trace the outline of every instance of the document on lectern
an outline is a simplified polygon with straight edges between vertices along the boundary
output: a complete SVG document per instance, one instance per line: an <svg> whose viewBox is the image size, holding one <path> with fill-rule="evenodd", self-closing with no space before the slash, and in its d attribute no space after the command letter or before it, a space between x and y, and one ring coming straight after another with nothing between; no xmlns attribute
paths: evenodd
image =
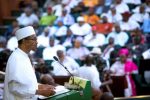
<svg viewBox="0 0 150 100"><path fill-rule="evenodd" d="M47 97L40 95L39 94L39 99L46 99L51 97L54 96L64 93L68 92L69 90L63 86L60 85L55 87L55 91L56 93L54 95Z"/></svg>

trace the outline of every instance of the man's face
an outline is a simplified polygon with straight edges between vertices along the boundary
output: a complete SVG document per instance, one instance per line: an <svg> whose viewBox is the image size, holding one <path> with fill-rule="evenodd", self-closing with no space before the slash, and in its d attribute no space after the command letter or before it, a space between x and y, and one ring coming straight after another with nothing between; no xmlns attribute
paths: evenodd
<svg viewBox="0 0 150 100"><path fill-rule="evenodd" d="M65 56L63 51L59 50L57 52L57 56L59 57L60 61L64 60L64 58Z"/></svg>
<svg viewBox="0 0 150 100"><path fill-rule="evenodd" d="M79 26L82 26L84 23L84 21L80 21L78 22Z"/></svg>
<svg viewBox="0 0 150 100"><path fill-rule="evenodd" d="M115 27L115 31L118 33L121 31L120 26L116 25Z"/></svg>
<svg viewBox="0 0 150 100"><path fill-rule="evenodd" d="M114 38L110 37L109 40L109 44L113 44L114 42Z"/></svg>
<svg viewBox="0 0 150 100"><path fill-rule="evenodd" d="M26 16L30 16L32 13L31 9L27 8L25 11Z"/></svg>
<svg viewBox="0 0 150 100"><path fill-rule="evenodd" d="M81 47L81 42L77 40L75 40L74 43L74 47L77 48Z"/></svg>
<svg viewBox="0 0 150 100"><path fill-rule="evenodd" d="M53 47L55 42L55 40L54 39L50 39L49 43L51 47Z"/></svg>
<svg viewBox="0 0 150 100"><path fill-rule="evenodd" d="M102 17L102 22L105 23L109 22L108 21L107 17L105 16Z"/></svg>
<svg viewBox="0 0 150 100"><path fill-rule="evenodd" d="M37 47L37 39L36 35L31 35L33 36L29 36L26 40L27 41L26 44L28 48L31 48L29 49L35 51Z"/></svg>
<svg viewBox="0 0 150 100"><path fill-rule="evenodd" d="M67 31L67 36L71 36L72 34L72 32L69 28Z"/></svg>

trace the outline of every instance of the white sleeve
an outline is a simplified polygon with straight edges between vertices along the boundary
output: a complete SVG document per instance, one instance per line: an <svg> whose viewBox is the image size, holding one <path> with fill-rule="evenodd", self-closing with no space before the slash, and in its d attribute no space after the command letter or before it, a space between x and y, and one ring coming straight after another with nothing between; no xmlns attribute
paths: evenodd
<svg viewBox="0 0 150 100"><path fill-rule="evenodd" d="M93 88L98 89L100 88L101 84L101 83L98 72L97 70L94 74L93 72L94 75L92 76L95 76L91 78L92 86Z"/></svg>
<svg viewBox="0 0 150 100"><path fill-rule="evenodd" d="M75 60L71 59L72 67L72 72L71 73L75 75L76 75L77 72L80 66L79 65Z"/></svg>
<svg viewBox="0 0 150 100"><path fill-rule="evenodd" d="M36 92L37 91L32 88L25 88L27 87L23 84L13 81L12 81L8 83L8 87L10 91L10 92L23 98L30 98L34 96L35 96Z"/></svg>
<svg viewBox="0 0 150 100"><path fill-rule="evenodd" d="M150 59L150 50L148 50L144 52L143 51L142 55L144 59Z"/></svg>
<svg viewBox="0 0 150 100"><path fill-rule="evenodd" d="M116 71L116 63L114 63L110 68L110 69L114 74Z"/></svg>
<svg viewBox="0 0 150 100"><path fill-rule="evenodd" d="M79 65L75 60L71 58L71 62L73 66L74 71L75 70L78 70L80 66Z"/></svg>

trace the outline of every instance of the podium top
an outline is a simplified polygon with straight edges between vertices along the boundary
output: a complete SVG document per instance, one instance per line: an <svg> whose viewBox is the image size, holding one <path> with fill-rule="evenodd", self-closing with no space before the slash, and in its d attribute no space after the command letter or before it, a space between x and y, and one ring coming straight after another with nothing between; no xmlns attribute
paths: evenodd
<svg viewBox="0 0 150 100"><path fill-rule="evenodd" d="M87 84L88 81L89 83L89 80L79 77L73 76L71 78L70 76L69 83L70 84L74 84L80 86L80 87L85 88Z"/></svg>

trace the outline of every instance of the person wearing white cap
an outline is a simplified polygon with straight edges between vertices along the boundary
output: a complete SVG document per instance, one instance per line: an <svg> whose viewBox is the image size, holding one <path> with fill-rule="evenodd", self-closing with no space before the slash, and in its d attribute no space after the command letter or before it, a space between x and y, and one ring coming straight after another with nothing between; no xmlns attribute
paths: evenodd
<svg viewBox="0 0 150 100"><path fill-rule="evenodd" d="M82 37L78 37L74 40L73 45L73 47L69 49L68 48L67 55L73 58L74 59L83 61L84 60L86 55L90 54L90 52L87 48L82 45L83 39Z"/></svg>
<svg viewBox="0 0 150 100"><path fill-rule="evenodd" d="M101 55L102 53L101 49L97 47L96 47L92 49L91 53L94 54Z"/></svg>
<svg viewBox="0 0 150 100"><path fill-rule="evenodd" d="M49 96L55 93L53 89L54 89L54 87L49 85L42 85L44 84L38 85L34 70L32 66L31 62L28 56L28 53L32 50L36 50L37 43L37 39L33 27L29 26L16 30L16 35L18 42L19 46L18 47L10 56L7 63L6 70L4 86L4 100L37 100L37 95Z"/></svg>
<svg viewBox="0 0 150 100"><path fill-rule="evenodd" d="M74 35L80 36L84 36L90 33L92 28L91 28L90 24L89 24L85 22L83 17L81 16L80 15L77 19L77 23L75 23L69 27L71 31L72 31Z"/></svg>

